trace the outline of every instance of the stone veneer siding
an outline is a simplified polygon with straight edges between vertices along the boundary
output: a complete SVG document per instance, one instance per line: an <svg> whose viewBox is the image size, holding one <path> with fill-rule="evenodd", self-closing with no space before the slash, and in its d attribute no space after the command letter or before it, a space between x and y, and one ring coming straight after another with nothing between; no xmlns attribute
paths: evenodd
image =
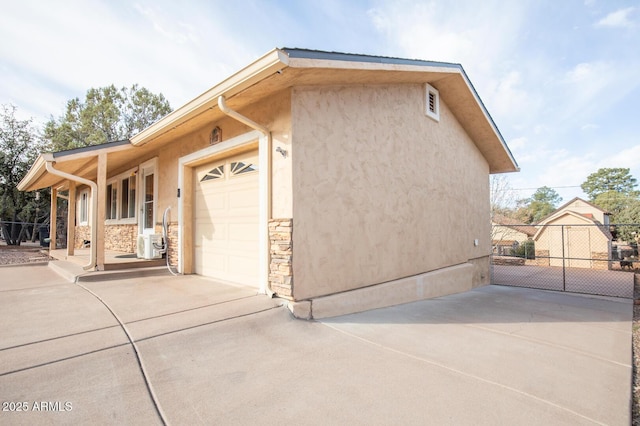
<svg viewBox="0 0 640 426"><path fill-rule="evenodd" d="M592 269L607 270L611 269L611 264L608 260L609 258L609 254L605 252L591 252L592 264Z"/></svg>
<svg viewBox="0 0 640 426"><path fill-rule="evenodd" d="M137 238L138 228L137 224L127 224L125 225L105 225L105 249L129 253L137 253Z"/></svg>
<svg viewBox="0 0 640 426"><path fill-rule="evenodd" d="M270 258L270 265L269 282L271 290L279 296L292 299L293 293L292 252L292 229L293 221L290 217L285 219L270 219L269 224Z"/></svg>
<svg viewBox="0 0 640 426"><path fill-rule="evenodd" d="M84 240L91 240L91 226L76 226L75 231L75 235L74 248L84 248Z"/></svg>
<svg viewBox="0 0 640 426"><path fill-rule="evenodd" d="M105 245L105 249L118 251L128 253L136 253L137 249L137 232L138 228L137 224L121 224L119 225L105 225L105 233L104 237ZM75 243L75 248L82 248L84 240L91 240L91 226L76 226Z"/></svg>
<svg viewBox="0 0 640 426"><path fill-rule="evenodd" d="M171 222L168 226L168 250L169 264L172 266L177 267L178 263L178 222ZM159 232L162 233L162 231Z"/></svg>

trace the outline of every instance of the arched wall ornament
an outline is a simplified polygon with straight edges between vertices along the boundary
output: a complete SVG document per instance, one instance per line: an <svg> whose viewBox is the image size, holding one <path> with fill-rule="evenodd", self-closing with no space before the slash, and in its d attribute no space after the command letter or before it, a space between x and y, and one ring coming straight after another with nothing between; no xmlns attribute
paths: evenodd
<svg viewBox="0 0 640 426"><path fill-rule="evenodd" d="M218 143L222 142L222 131L220 127L216 126L217 127L214 127L210 135L210 145L214 145Z"/></svg>

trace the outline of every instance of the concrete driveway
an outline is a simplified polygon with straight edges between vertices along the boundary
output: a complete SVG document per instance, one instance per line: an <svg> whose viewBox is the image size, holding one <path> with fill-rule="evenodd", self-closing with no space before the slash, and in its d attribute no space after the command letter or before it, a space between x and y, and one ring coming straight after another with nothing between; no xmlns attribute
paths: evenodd
<svg viewBox="0 0 640 426"><path fill-rule="evenodd" d="M631 389L631 331L632 309L631 302L526 289L492 286L457 295L315 322L293 319L281 300L257 295L250 289L224 285L194 276L103 276L95 281L80 282L87 290L56 275L48 266L0 267L0 424L162 424L161 413L169 424L514 424L630 424ZM134 339L148 382L144 377L133 347L114 316L96 296L108 304Z"/></svg>

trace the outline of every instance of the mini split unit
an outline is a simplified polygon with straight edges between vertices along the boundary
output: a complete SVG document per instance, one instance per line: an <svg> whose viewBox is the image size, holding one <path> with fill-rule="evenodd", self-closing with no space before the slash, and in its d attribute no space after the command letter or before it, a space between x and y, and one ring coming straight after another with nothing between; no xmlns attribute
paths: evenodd
<svg viewBox="0 0 640 426"><path fill-rule="evenodd" d="M137 241L137 257L145 259L157 259L162 258L163 250L164 246L162 236L161 234L139 234Z"/></svg>

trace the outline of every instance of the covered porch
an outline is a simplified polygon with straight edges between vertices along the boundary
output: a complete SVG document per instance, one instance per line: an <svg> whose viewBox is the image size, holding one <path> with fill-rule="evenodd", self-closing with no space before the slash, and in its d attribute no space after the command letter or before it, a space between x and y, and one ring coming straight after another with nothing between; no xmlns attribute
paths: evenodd
<svg viewBox="0 0 640 426"><path fill-rule="evenodd" d="M60 248L55 231L50 234L50 257L82 266L87 271L98 271L159 266L165 266L165 259L145 254L144 259L138 258L137 239L140 234L157 234L157 182L156 161L153 151L147 147L136 148L127 140L57 152L41 154L18 186L19 191L32 191L47 187L51 189L51 212L57 212L59 200L64 198L68 203L66 222L66 248ZM57 229L56 214L51 214L50 229ZM89 247L80 248L83 242Z"/></svg>

